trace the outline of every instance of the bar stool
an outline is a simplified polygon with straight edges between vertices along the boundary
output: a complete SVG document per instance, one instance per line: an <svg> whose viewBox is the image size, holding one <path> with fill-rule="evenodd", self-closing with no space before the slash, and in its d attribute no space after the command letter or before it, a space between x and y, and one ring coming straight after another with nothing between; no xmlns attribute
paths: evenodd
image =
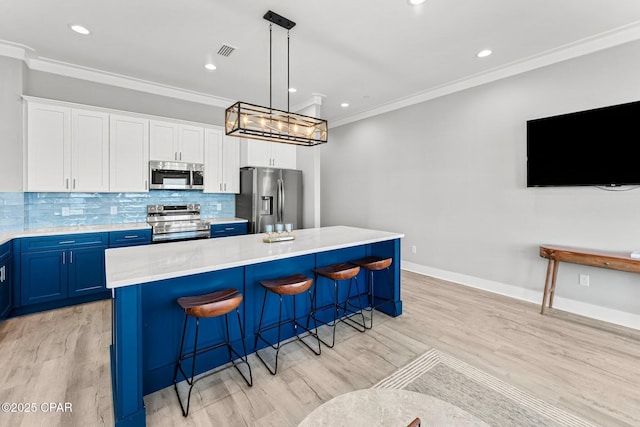
<svg viewBox="0 0 640 427"><path fill-rule="evenodd" d="M290 276L271 280L259 281L265 291L258 329L255 339L256 354L272 375L277 374L279 350L285 345L293 341L281 343L281 327L292 322L294 327L295 338L317 355L321 354L320 342L318 340L318 349L317 351L306 342L303 338L312 336L318 339L316 327L315 333L309 330L309 316L312 316L311 311L307 317L307 322L306 326L302 326L298 321L296 315L296 295L300 294L306 291L309 293L310 305L310 310L313 310L313 300L310 289L314 279L309 278L302 274L298 274ZM269 292L273 293L279 297L279 309L278 322L267 326L263 326L264 313L267 300L267 296ZM275 365L273 370L268 364L257 349L259 339L265 343L275 351ZM293 299L293 318L283 321L282 314L283 296L291 295ZM268 341L262 334L276 327L278 328L277 342L274 344ZM298 331L299 328L308 334L302 336Z"/></svg>
<svg viewBox="0 0 640 427"><path fill-rule="evenodd" d="M203 295L178 298L177 302L185 313L185 318L180 347L180 353L175 369L173 383L184 417L188 415L191 393L195 383L205 377L232 366L241 374L248 386L252 386L252 379L251 368L248 362L238 307L242 301L243 295L236 289L230 288ZM231 366L216 370L194 381L196 366L196 355L218 348L226 345L228 349ZM225 315L226 341L200 349L197 348L200 319L216 317ZM242 355L236 352L232 347L229 332L228 314L234 310L236 311L240 330L240 336L242 344ZM195 318L195 337L193 351L183 355L184 341L189 317ZM180 372L189 385L189 391L187 400L186 409L178 391L177 382L178 372ZM182 362L192 357L191 378L188 378L182 366ZM238 365L243 363L247 365L249 372L249 378L239 369ZM241 361L236 363L232 355L237 356Z"/></svg>
<svg viewBox="0 0 640 427"><path fill-rule="evenodd" d="M373 313L376 307L389 302L393 301L393 299L384 299L382 304L375 304L374 281L374 272L386 269L389 277L389 283L393 290L393 284L392 275L390 270L390 266L392 263L392 258L382 258L375 256L369 256L367 257L351 261L349 262L352 264L357 265L364 269L369 271L370 275L370 289L368 293L369 308L367 310L371 312L370 323L368 327L364 324L367 329L371 329L373 325Z"/></svg>
<svg viewBox="0 0 640 427"><path fill-rule="evenodd" d="M332 328L332 338L331 345L318 336L318 339L329 348L333 348L335 344L335 331L337 321L341 321L352 327L360 332L366 332L365 321L358 288L357 276L360 271L360 267L352 264L344 263L339 263L320 268L313 270L317 277L323 277L333 281L334 287L334 299L333 304L326 305L319 308L314 305L314 319L317 323L316 316L317 312L331 308L333 309L333 319L330 325ZM338 302L338 291L339 281L349 280L349 286L347 292L347 297L341 307ZM362 323L357 322L350 317L358 314L362 315ZM351 285L354 280L357 296L351 296ZM318 282L316 279L316 292L314 298L314 304L317 304L317 292ZM359 304L356 306L350 303L350 301L357 298ZM358 308L357 312L348 307ZM339 314L342 309L342 316Z"/></svg>

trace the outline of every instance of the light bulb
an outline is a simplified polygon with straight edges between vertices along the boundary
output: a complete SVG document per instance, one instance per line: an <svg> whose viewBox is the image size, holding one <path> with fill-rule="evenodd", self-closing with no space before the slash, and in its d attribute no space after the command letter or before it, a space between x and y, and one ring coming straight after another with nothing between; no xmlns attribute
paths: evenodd
<svg viewBox="0 0 640 427"><path fill-rule="evenodd" d="M75 24L76 25L70 25L69 28L73 31L79 34L84 35L88 35L92 32L85 27L84 26Z"/></svg>

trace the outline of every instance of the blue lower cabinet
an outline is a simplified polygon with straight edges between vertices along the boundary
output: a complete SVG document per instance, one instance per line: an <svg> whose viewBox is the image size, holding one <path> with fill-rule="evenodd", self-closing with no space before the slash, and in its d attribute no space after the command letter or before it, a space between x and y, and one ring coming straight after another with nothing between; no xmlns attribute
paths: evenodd
<svg viewBox="0 0 640 427"><path fill-rule="evenodd" d="M68 278L68 296L71 297L102 292L106 290L105 277L105 266L104 255L105 247L99 247L95 248L82 248L69 251Z"/></svg>
<svg viewBox="0 0 640 427"><path fill-rule="evenodd" d="M19 276L15 284L14 313L18 315L92 301L109 297L106 287L104 254L108 241L108 233L88 233L86 234L38 237L21 239L19 244L20 252Z"/></svg>
<svg viewBox="0 0 640 427"><path fill-rule="evenodd" d="M21 255L21 271L22 275L21 286L21 306L39 303L63 299L67 297L67 280L66 251L47 251L43 252L26 253Z"/></svg>
<svg viewBox="0 0 640 427"><path fill-rule="evenodd" d="M247 222L242 223L220 224L215 224L211 225L211 238L222 237L226 237L230 236L243 235L247 234Z"/></svg>
<svg viewBox="0 0 640 427"><path fill-rule="evenodd" d="M111 248L151 244L151 229L140 229L138 230L130 230L109 232L109 247Z"/></svg>
<svg viewBox="0 0 640 427"><path fill-rule="evenodd" d="M12 306L12 258L10 250L10 243L0 246L0 318L6 318L10 313Z"/></svg>

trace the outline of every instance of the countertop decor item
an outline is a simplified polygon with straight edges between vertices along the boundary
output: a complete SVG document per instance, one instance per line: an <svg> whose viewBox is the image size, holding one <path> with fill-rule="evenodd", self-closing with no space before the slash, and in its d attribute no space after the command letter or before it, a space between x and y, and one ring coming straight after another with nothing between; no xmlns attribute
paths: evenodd
<svg viewBox="0 0 640 427"><path fill-rule="evenodd" d="M225 130L227 135L248 138L306 146L313 146L327 142L328 130L328 124L326 120L289 112L289 97L289 51L289 30L294 27L296 23L269 10L263 17L270 22L269 29L270 62L269 66L270 84L270 92L269 107L265 107L240 101L227 108L225 112ZM287 111L272 108L272 27L274 23L287 30Z"/></svg>
<svg viewBox="0 0 640 427"><path fill-rule="evenodd" d="M263 238L263 242L268 243L273 243L277 242L290 241L295 239L294 235L290 233L267 233Z"/></svg>

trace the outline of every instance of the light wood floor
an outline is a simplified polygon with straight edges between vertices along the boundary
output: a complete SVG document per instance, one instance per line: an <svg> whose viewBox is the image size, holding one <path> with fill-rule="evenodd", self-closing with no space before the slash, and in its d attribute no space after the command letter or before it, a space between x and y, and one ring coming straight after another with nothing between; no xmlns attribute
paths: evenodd
<svg viewBox="0 0 640 427"><path fill-rule="evenodd" d="M203 380L195 387L190 416L183 419L172 387L145 397L148 426L296 426L310 411L331 398L350 391L369 387L431 348L437 348L544 400L601 426L640 426L640 332L552 310L544 316L539 315L539 306L404 271L402 296L405 314L395 319L376 313L374 330L361 335L344 324L339 325L336 348L325 349L319 358L297 343L282 349L278 375L272 377L255 357L251 357L255 385L249 389L234 370L227 370ZM0 425L23 426L61 425L94 426L113 424L108 349L110 341L110 302L95 303L12 319L0 323L0 402L72 402L73 413L0 414Z"/></svg>

